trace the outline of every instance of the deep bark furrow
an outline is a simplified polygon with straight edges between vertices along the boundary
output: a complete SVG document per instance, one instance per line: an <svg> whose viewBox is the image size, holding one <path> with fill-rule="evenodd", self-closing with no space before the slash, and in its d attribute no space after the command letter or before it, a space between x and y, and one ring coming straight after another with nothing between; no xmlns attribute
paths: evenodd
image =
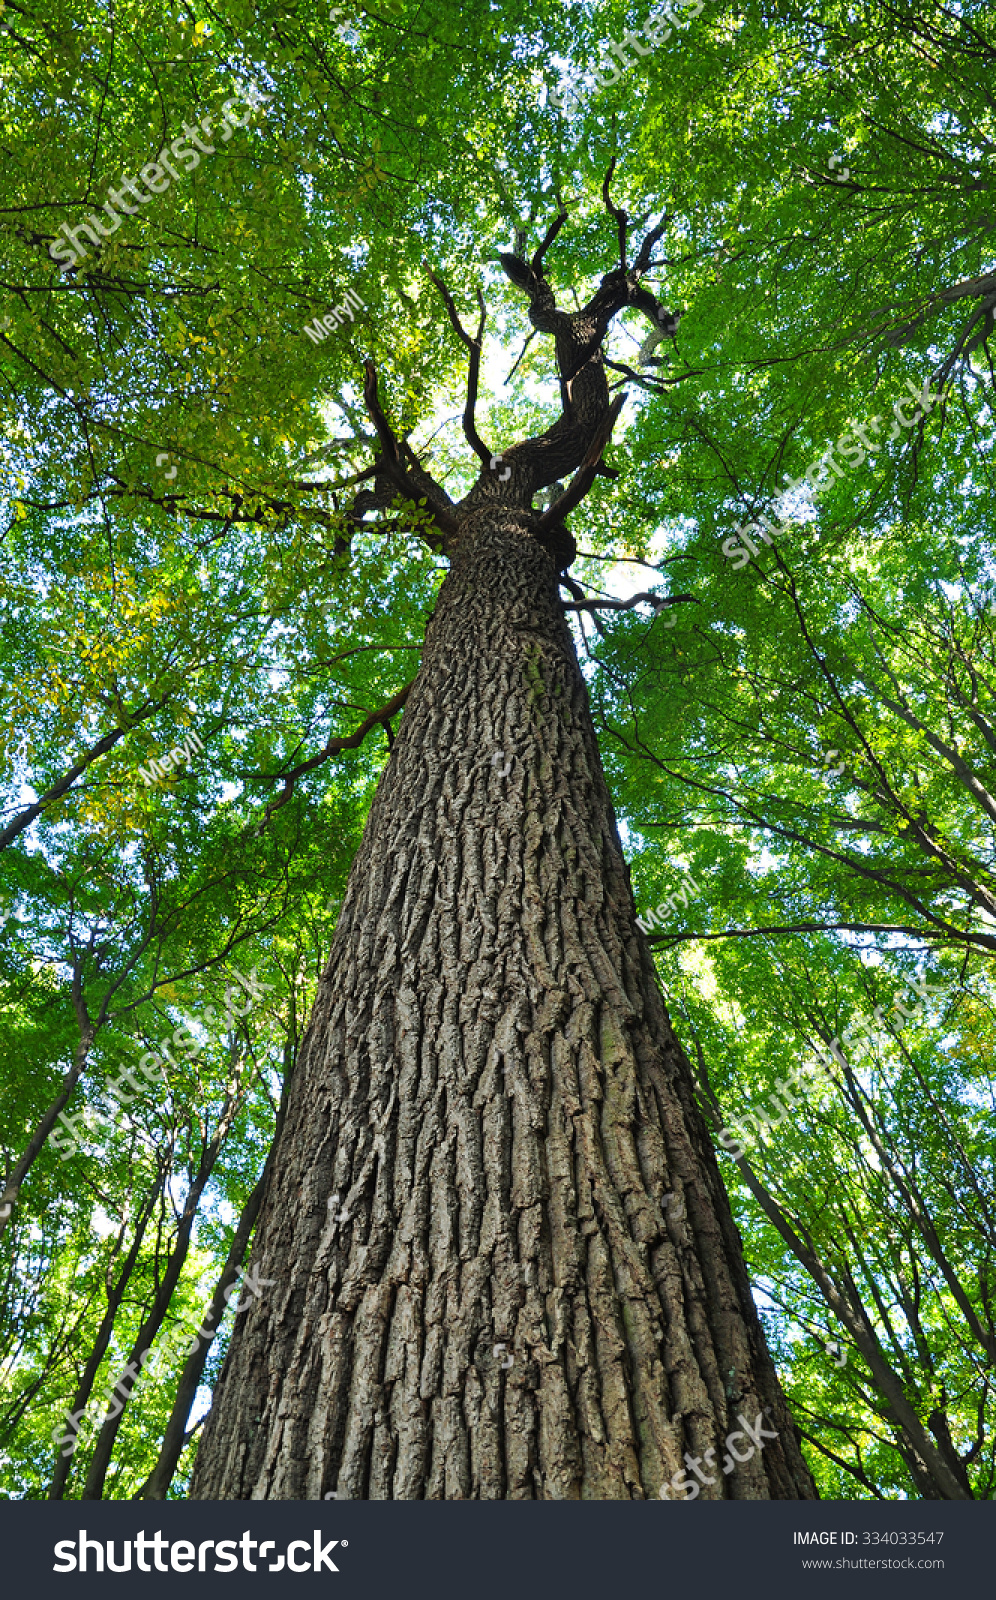
<svg viewBox="0 0 996 1600"><path fill-rule="evenodd" d="M349 1498L642 1498L656 1496L684 1461L712 1450L716 1480L703 1497L806 1498L813 1494L751 1300L735 1228L691 1086L691 1070L671 1030L641 934L573 644L558 604L554 562L530 535L531 514L485 507L466 518L430 628L424 662L367 823L294 1085L252 1261L281 1286L254 1304L236 1331L201 1447L191 1493L204 1497L316 1498L333 1490ZM778 1427L778 1436L728 1476L716 1469L739 1412Z"/></svg>

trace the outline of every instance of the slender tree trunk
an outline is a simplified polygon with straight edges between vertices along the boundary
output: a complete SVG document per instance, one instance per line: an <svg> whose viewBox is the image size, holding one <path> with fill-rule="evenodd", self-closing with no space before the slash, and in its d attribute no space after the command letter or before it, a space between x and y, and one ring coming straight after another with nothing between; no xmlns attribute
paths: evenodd
<svg viewBox="0 0 996 1600"><path fill-rule="evenodd" d="M965 1466L953 1451L942 1413L935 1409L929 1421L937 1443L931 1438L907 1392L903 1377L889 1362L857 1286L846 1264L839 1267L839 1282L809 1242L802 1240L782 1207L758 1177L746 1157L737 1157L737 1165L762 1209L821 1292L829 1309L849 1334L869 1367L874 1384L883 1399L883 1413L896 1432L895 1445L906 1463L919 1493L926 1499L973 1499ZM936 1426L938 1417L942 1419L942 1431Z"/></svg>
<svg viewBox="0 0 996 1600"><path fill-rule="evenodd" d="M68 1103L87 1063L97 1030L88 1020L81 1025L81 1037L75 1048L72 1066L63 1079L59 1094L51 1101L34 1131L27 1146L10 1173L0 1197L0 1239L8 1227L20 1189L28 1173L44 1146L60 1114Z"/></svg>
<svg viewBox="0 0 996 1600"><path fill-rule="evenodd" d="M236 1104L237 1085L229 1093L215 1134L205 1147L196 1173L191 1179L174 1243L150 1310L137 1333L126 1367L133 1369L129 1380L121 1379L115 1387L118 1411L103 1422L89 1465L81 1500L102 1499L103 1489L115 1442L133 1392L143 1358L149 1351L162 1327L189 1252L192 1230L202 1195L213 1170L230 1127Z"/></svg>
<svg viewBox="0 0 996 1600"><path fill-rule="evenodd" d="M90 1354L70 1407L69 1415L74 1416L88 1405L96 1378L110 1342L117 1313L131 1279L152 1212L165 1181L165 1168L160 1168L156 1185L149 1195L136 1219L134 1239L116 1282L112 1284L108 1269L107 1306ZM62 1499L76 1453L63 1454L64 1445L58 1449L47 1497L51 1500Z"/></svg>
<svg viewBox="0 0 996 1600"><path fill-rule="evenodd" d="M192 1498L555 1499L656 1497L690 1454L706 1461L703 1498L811 1498L815 1495L751 1299L741 1247L693 1089L691 1069L671 1029L635 910L576 653L558 601L556 563L530 533L536 515L495 503L472 512L460 529L416 684L367 823L294 1083L253 1252L253 1265L278 1284L239 1321L199 1448ZM740 1414L778 1434L727 1476L719 1469Z"/></svg>
<svg viewBox="0 0 996 1600"><path fill-rule="evenodd" d="M209 1306L200 1325L210 1333L210 1338L200 1337L187 1358L181 1373L174 1402L164 1435L159 1457L153 1470L135 1499L165 1500L188 1437L186 1425L212 1342L227 1306L226 1291L235 1281L261 1206L270 1165L269 1160L241 1215L222 1273L219 1278Z"/></svg>

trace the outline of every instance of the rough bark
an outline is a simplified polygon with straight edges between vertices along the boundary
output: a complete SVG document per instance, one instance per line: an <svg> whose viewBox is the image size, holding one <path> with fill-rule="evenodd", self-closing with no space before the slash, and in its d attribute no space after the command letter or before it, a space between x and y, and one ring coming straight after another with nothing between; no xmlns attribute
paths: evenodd
<svg viewBox="0 0 996 1600"><path fill-rule="evenodd" d="M693 1094L691 1068L671 1029L636 912L575 651L558 599L556 562L534 537L537 515L490 501L463 523L427 640L425 658L367 823L305 1044L253 1251L253 1265L278 1283L236 1329L197 1458L193 1498L652 1498L683 1464L683 1452L722 1461L725 1435L761 1412L779 1435L734 1472L702 1487L703 1498L811 1498L815 1494L759 1325L716 1160Z"/></svg>
<svg viewBox="0 0 996 1600"><path fill-rule="evenodd" d="M556 218L534 256L501 255L506 275L527 296L533 328L553 337L563 414L543 435L510 446L457 507L395 440L368 361L364 394L380 443L374 498L383 507L415 483L435 521L426 538L450 557L423 661L364 832L305 1042L256 1237L252 1265L278 1284L235 1331L194 1467L193 1498L651 1498L684 1466L683 1455L723 1462L725 1435L766 1414L778 1436L727 1475L718 1470L702 1488L704 1498L811 1498L815 1493L763 1339L715 1156L694 1099L690 1066L671 1029L636 914L576 653L558 596L558 577L576 550L562 517L591 487L622 399L610 404L600 344L614 315L635 306L666 332L678 324L641 282L664 224L652 229L627 268L627 216L609 200L611 168L602 193L618 229L619 261L582 309L558 310L543 262L566 217ZM447 310L471 355L464 433L483 459L473 408L480 341L464 333L447 291ZM531 509L535 492L572 472L573 482L545 513Z"/></svg>

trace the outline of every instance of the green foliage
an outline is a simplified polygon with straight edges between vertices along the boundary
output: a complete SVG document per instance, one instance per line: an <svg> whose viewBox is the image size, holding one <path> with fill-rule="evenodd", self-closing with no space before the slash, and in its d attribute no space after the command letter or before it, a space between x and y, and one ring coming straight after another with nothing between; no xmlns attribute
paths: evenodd
<svg viewBox="0 0 996 1600"><path fill-rule="evenodd" d="M922 1492L870 1368L773 1217L788 1218L835 1284L848 1284L921 1421L961 1459L976 1496L992 1496L991 1261L994 874L992 534L993 44L985 7L762 4L742 13L713 5L569 113L549 101L563 65L589 65L634 22L626 7L375 1L336 19L324 0L227 0L204 11L123 0L111 12L71 0L3 11L0 102L7 186L0 316L4 826L0 871L0 1138L9 1174L82 1050L87 1058L66 1110L90 1109L83 1151L65 1162L47 1141L15 1198L2 1253L0 1428L5 1493L43 1497L55 1460L51 1439L88 1361L113 1280L151 1209L93 1394L112 1383L155 1292L198 1157L238 1079L240 1103L204 1198L166 1328L200 1316L262 1167L387 742L379 729L287 783L289 773L353 731L412 679L443 568L426 544L426 505L400 501L379 521L355 509L372 456L361 363L375 362L385 411L457 499L478 470L459 431L466 362L423 263L442 271L462 312L482 285L490 310L478 428L496 451L550 424L559 409L549 340L528 338L524 305L493 259L519 229L534 250L562 201L571 214L546 263L562 305L582 298L617 261L617 231L600 193L611 160L615 203L669 222L648 281L683 321L640 367L646 317L627 310L605 350L637 375L606 458L617 469L572 517L582 584L693 597L651 621L639 610L577 621L604 757L630 848L639 911L661 904L687 866L702 891L655 936L663 981L714 1126L733 1125L815 1046L927 969L944 995L850 1072L815 1083L796 1112L748 1146L749 1174L720 1155L773 1349L824 1495L911 1497ZM63 277L47 247L184 131L250 82L271 99ZM274 986L242 1024L209 1034L199 1059L121 1114L110 1081L224 992L232 964ZM720 547L843 434L877 416L885 423L877 451L786 510L792 527L737 570ZM135 1495L155 1464L179 1361L129 1406L105 1494ZM368 308L316 348L301 330L352 287ZM205 750L153 788L137 772L193 729ZM895 406L935 375L944 399L889 440ZM205 1387L219 1368L227 1332L212 1347Z"/></svg>

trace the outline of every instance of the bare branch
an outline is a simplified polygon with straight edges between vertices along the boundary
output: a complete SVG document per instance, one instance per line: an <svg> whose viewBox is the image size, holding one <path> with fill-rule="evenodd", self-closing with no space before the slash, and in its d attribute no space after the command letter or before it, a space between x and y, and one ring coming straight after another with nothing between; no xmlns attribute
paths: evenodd
<svg viewBox="0 0 996 1600"><path fill-rule="evenodd" d="M479 458L486 465L490 463L492 453L481 439L476 429L475 414L483 333L486 323L486 309L481 289L477 288L477 296L481 314L477 334L472 338L463 327L453 298L445 283L425 261L424 266L429 277L439 290L447 309L453 327L470 352L466 402L462 421L465 436Z"/></svg>
<svg viewBox="0 0 996 1600"><path fill-rule="evenodd" d="M572 593L578 601L584 601L584 593L581 587L564 572L560 577L560 583ZM606 630L598 616L592 613L592 621L596 629L603 638L607 637ZM565 604L564 610L572 609L583 610L587 609L586 605L570 606Z"/></svg>
<svg viewBox="0 0 996 1600"><path fill-rule="evenodd" d="M258 780L273 782L284 779L284 788L278 798L268 804L263 820L256 831L262 835L272 813L288 802L292 796L298 778L321 765L332 756L345 750L358 748L368 733L377 725L386 724L405 704L415 682L414 678L380 709L370 714L353 734L330 739L322 750L316 755L295 767L288 774L277 774Z"/></svg>
<svg viewBox="0 0 996 1600"><path fill-rule="evenodd" d="M505 381L505 387L510 383L523 359L530 343L536 334L537 329L533 328L527 336L523 346L523 349Z"/></svg>
<svg viewBox="0 0 996 1600"><path fill-rule="evenodd" d="M931 935L925 935L922 929L910 925L881 923L851 922L823 922L808 921L786 925L765 925L749 928L729 928L718 932L672 935L661 932L647 934L648 942L666 945L687 942L691 938L704 941L732 938L744 938L768 935L774 933L792 933L816 931L836 931L871 932L877 934L901 934L920 939L925 945L930 943ZM945 936L937 935L933 938L940 944Z"/></svg>
<svg viewBox="0 0 996 1600"><path fill-rule="evenodd" d="M603 182L602 195L606 208L617 222L619 247L619 267L621 272L625 273L627 269L626 255L627 251L627 229L628 215L626 211L613 205L610 198L609 190L616 163L614 155Z"/></svg>
<svg viewBox="0 0 996 1600"><path fill-rule="evenodd" d="M602 453L611 436L615 421L627 397L624 393L614 400L599 425L578 471L565 492L540 518L535 531L537 536L557 526L568 513L581 503L591 488Z"/></svg>
<svg viewBox="0 0 996 1600"><path fill-rule="evenodd" d="M624 374L624 378L635 383L649 391L666 392L667 388L680 379L674 377L663 380L646 375L638 373L625 363L616 362L603 354L602 358L604 366Z"/></svg>
<svg viewBox="0 0 996 1600"><path fill-rule="evenodd" d="M544 258L547 251L553 243L567 218L568 213L562 208L559 214L550 225L542 242L534 254L530 266L532 274L536 277L542 276Z"/></svg>
<svg viewBox="0 0 996 1600"><path fill-rule="evenodd" d="M423 496L431 507L434 520L441 533L452 536L457 532L457 522L443 502L441 490L434 483L430 489L424 481L421 486L407 473L402 463L398 442L379 403L376 370L372 361L365 360L364 400L379 437L386 472L405 497L414 501ZM425 481L429 475L422 473L422 477Z"/></svg>
<svg viewBox="0 0 996 1600"><path fill-rule="evenodd" d="M666 213L660 223L645 236L635 262L633 270L637 275L643 275L650 267L652 250L665 232L668 219Z"/></svg>
<svg viewBox="0 0 996 1600"><path fill-rule="evenodd" d="M647 603L653 605L656 611L681 603L704 603L695 597L688 594L670 597L660 597L647 592L641 592L624 601L614 599L594 600L585 600L570 604L562 602L564 611L591 611L606 610L624 611L632 608L641 603Z"/></svg>

